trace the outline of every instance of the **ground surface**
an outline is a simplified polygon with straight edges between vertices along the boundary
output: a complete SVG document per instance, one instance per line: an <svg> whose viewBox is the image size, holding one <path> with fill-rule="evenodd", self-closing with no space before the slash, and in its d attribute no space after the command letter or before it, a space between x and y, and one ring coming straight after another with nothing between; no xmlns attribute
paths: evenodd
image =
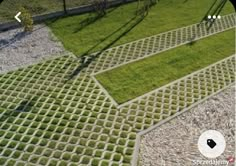
<svg viewBox="0 0 236 166"><path fill-rule="evenodd" d="M10 21L8 20L13 20L15 15L17 14L20 7L23 6L27 9L29 10L32 15L36 15L48 13L58 11L62 11L63 9L63 1L53 0L39 0L41 1L35 0L30 0L30 2L29 4L29 0L5 0L1 3L0 8L0 23L3 22ZM68 8L75 7L79 7L77 6L88 4L88 1L86 0L76 0L78 1L72 0L66 0L67 6Z"/></svg>
<svg viewBox="0 0 236 166"><path fill-rule="evenodd" d="M0 74L5 72L14 70L20 67L27 66L31 64L34 64L41 61L58 56L66 52L60 42L56 40L56 39L49 29L43 25L39 25L35 27L33 32L29 34L25 34L22 29L18 29L0 33Z"/></svg>
<svg viewBox="0 0 236 166"><path fill-rule="evenodd" d="M153 56L112 70L110 70L95 76L113 98L119 103L123 103L135 98L160 87L180 78L191 73L207 66L227 57L235 53L235 30L231 30L198 41L192 44L185 45ZM122 93L125 91L127 93Z"/></svg>
<svg viewBox="0 0 236 166"><path fill-rule="evenodd" d="M38 64L23 68L0 75L0 165L15 165L19 166L32 165L39 165L76 166L80 165L105 166L127 166L131 165L134 153L137 132L138 132L160 122L164 119L170 117L176 113L188 108L193 104L204 99L206 97L231 84L235 81L235 58L233 55L216 63L177 81L169 84L154 91L122 105L117 105L113 100L100 85L94 77L95 74L147 57L190 42L193 37L197 40L235 27L235 14L229 14L216 21L211 30L207 31L207 24L192 25L160 34L105 50L99 54L94 54L81 58L76 58L72 55L65 56L61 56L55 59L43 61ZM73 42L69 44L77 47L81 45ZM79 37L72 34L71 37ZM85 37L94 36L90 34ZM68 29L64 27L65 32Z"/></svg>
<svg viewBox="0 0 236 166"><path fill-rule="evenodd" d="M235 156L234 148L235 144L235 87L231 86L222 92L207 100L190 110L180 115L176 118L158 127L142 136L140 152L140 165L145 166L158 166L167 165L165 166L193 165L193 160L208 160L202 156L198 150L197 143L199 137L204 131L209 130L217 130L221 132L224 136L227 144L225 151L222 156L216 159L222 160L226 160L229 156Z"/></svg>
<svg viewBox="0 0 236 166"><path fill-rule="evenodd" d="M49 24L55 34L63 43L66 49L72 52L77 56L91 53L105 49L112 46L122 44L153 35L170 30L183 27L191 24L200 22L214 1L212 0L201 0L197 3L191 0L166 0L164 1L159 1L156 5L151 8L148 15L144 18L136 15L137 3L133 3L110 9L105 17L99 18L92 14L87 14L61 19ZM221 15L229 14L234 12L233 6L228 2L221 12Z"/></svg>

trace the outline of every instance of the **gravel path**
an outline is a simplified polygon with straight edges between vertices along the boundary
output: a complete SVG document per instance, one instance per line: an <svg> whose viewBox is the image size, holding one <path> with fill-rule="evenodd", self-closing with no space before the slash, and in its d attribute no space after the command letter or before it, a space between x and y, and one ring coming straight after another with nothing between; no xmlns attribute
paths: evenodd
<svg viewBox="0 0 236 166"><path fill-rule="evenodd" d="M0 33L0 74L25 66L36 63L44 59L60 55L65 52L65 51L61 43L57 41L55 37L48 28L44 25L37 25L32 33L25 34L21 28Z"/></svg>
<svg viewBox="0 0 236 166"><path fill-rule="evenodd" d="M224 161L230 156L234 156L235 140L234 142L235 134L235 118L235 87L231 87L226 90L220 93L187 112L184 113L172 120L162 125L148 133L142 136L141 143L140 154L140 158L139 165L146 166L160 166L164 165L169 166L177 166L181 165L185 166L196 165L196 161L204 161L209 160L200 154L197 146L197 142L199 137L204 131L212 129L213 130L217 130L223 134L225 138L226 142L226 148L224 153L216 159ZM205 165L213 165L209 163Z"/></svg>

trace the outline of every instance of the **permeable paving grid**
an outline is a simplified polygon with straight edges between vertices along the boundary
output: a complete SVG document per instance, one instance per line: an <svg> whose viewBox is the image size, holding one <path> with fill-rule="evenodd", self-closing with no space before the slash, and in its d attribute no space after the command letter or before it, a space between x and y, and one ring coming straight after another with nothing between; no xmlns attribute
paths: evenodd
<svg viewBox="0 0 236 166"><path fill-rule="evenodd" d="M197 24L192 25L122 45L117 47L111 48L98 55L97 53L89 56L84 60L76 59L72 56L66 56L51 60L12 72L0 76L0 165L7 165L111 165L131 165L133 157L137 132L147 128L180 111L189 108L194 104L215 93L221 89L230 85L235 81L235 57L231 56L219 62L147 94L122 105L117 105L112 100L97 83L94 79L92 75L138 60L192 41L209 36L235 27L235 14L231 14L223 17L215 23L210 31L206 31L206 24L197 25Z"/></svg>

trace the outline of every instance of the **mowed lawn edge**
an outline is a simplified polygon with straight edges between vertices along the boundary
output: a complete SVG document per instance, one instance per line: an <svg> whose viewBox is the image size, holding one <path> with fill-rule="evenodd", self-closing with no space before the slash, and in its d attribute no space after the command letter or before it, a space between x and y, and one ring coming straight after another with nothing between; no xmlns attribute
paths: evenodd
<svg viewBox="0 0 236 166"><path fill-rule="evenodd" d="M192 44L187 44L168 51L128 64L105 72L97 75L95 77L115 100L120 104L135 98L169 83L187 75L193 72L201 69L205 67L229 56L235 54L235 41L234 43L235 30L232 29L198 41Z"/></svg>
<svg viewBox="0 0 236 166"><path fill-rule="evenodd" d="M197 3L195 1L177 0L166 0L164 1L160 1L154 6L150 10L147 16L141 19L141 16L136 15L137 6L136 2L123 5L113 8L107 10L107 14L103 17L96 17L95 13L84 14L76 16L67 17L56 20L49 21L47 25L52 29L52 31L63 44L65 48L72 52L77 56L85 55L109 48L110 47L116 46L154 35L200 22L213 3L213 0L202 0ZM220 14L225 15L234 12L233 6L228 1L226 5L223 9Z"/></svg>

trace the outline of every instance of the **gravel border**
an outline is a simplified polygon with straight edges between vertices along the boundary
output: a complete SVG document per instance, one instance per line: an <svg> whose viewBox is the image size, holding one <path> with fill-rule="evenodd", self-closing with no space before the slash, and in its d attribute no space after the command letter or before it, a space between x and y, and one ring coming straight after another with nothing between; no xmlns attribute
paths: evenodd
<svg viewBox="0 0 236 166"><path fill-rule="evenodd" d="M6 72L18 69L18 68L23 67L37 63L43 60L60 56L65 54L66 52L62 45L53 34L49 28L43 24L34 26L34 31L31 33L24 33L22 28L7 31L0 34L0 74L6 73Z"/></svg>
<svg viewBox="0 0 236 166"><path fill-rule="evenodd" d="M187 112L180 115L174 119L143 135L141 139L140 154L140 161L139 165L149 166L164 165L194 165L193 161L208 160L202 156L198 150L197 146L197 142L199 137L201 133L207 130L211 129L220 131L225 137L227 144L225 152L216 160L225 160L231 156L235 156L234 152L235 144L235 135L234 131L235 125L235 87L231 86L224 91L214 96L202 103L193 108Z"/></svg>

